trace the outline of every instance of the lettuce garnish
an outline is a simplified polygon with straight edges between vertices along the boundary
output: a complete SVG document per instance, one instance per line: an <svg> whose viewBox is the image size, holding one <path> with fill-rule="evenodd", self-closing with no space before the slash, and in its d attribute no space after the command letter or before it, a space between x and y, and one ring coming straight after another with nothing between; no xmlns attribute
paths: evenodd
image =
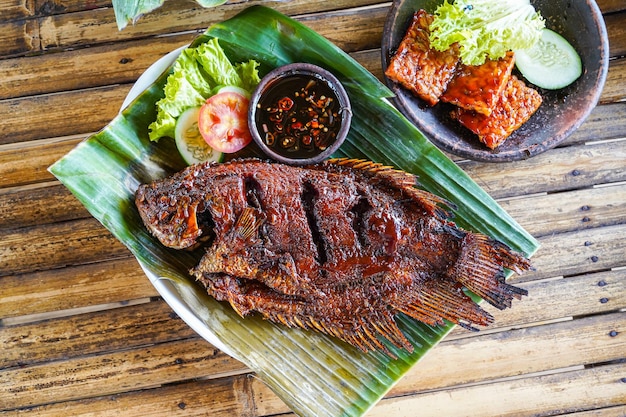
<svg viewBox="0 0 626 417"><path fill-rule="evenodd" d="M135 24L142 16L155 10L163 5L164 0L112 0L112 3L118 28L120 31L126 27L130 23ZM226 0L196 0L197 3L203 7L207 8L217 6L226 3Z"/></svg>
<svg viewBox="0 0 626 417"><path fill-rule="evenodd" d="M541 38L541 31L545 26L544 20L531 4L529 0L455 0L453 4L445 0L443 4L436 9L434 20L430 27L431 33L430 37L431 47L440 51L445 50L458 41L461 61L468 65L479 65L484 63L486 59L498 59L504 57L507 51L531 48Z"/></svg>
<svg viewBox="0 0 626 417"><path fill-rule="evenodd" d="M233 65L225 54L218 42L215 38L194 48L188 48L184 50L174 64L172 72L168 77L164 89L165 97L156 102L157 110L157 119L149 125L149 139L155 142L162 137L174 137L176 120L187 108L201 106L218 86L234 86L242 88L251 93L260 81L257 67L259 63L253 60Z"/></svg>

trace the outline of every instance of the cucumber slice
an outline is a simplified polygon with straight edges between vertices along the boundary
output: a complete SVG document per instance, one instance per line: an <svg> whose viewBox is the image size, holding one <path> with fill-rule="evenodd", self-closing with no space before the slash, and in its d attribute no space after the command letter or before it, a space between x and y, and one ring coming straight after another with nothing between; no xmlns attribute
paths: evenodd
<svg viewBox="0 0 626 417"><path fill-rule="evenodd" d="M545 28L539 41L532 48L515 51L516 67L529 82L541 88L553 90L568 86L582 75L582 63L579 55L569 42L560 35L549 29Z"/></svg>
<svg viewBox="0 0 626 417"><path fill-rule="evenodd" d="M177 120L175 128L175 140L178 151L186 162L191 165L192 164L208 161L218 162L222 160L222 153L214 150L205 142L198 129L198 118L200 107L193 107L183 112Z"/></svg>
<svg viewBox="0 0 626 417"><path fill-rule="evenodd" d="M240 87L228 85L226 86L219 86L214 90L216 95L217 94L225 92L232 92L237 93L249 99L250 99L251 95L249 92L244 89Z"/></svg>

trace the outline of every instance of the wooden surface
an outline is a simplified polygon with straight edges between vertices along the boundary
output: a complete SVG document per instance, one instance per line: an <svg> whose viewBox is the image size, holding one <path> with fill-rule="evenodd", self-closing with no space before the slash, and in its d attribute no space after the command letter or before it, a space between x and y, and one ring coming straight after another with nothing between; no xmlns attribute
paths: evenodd
<svg viewBox="0 0 626 417"><path fill-rule="evenodd" d="M121 32L117 30L111 5L107 0L0 0L0 352L0 416L194 416L265 416L290 413L289 409L241 364L218 351L188 328L158 295L131 256L45 169L114 117L135 79L153 62L171 50L186 43L211 24L231 16L254 2L233 1L214 9L201 9L192 1L168 0L164 7ZM531 295L508 311L495 311L497 326L474 335L457 328L421 362L370 412L370 416L626 416L626 3L622 0L599 0L610 36L610 69L601 102L581 128L557 148L526 161L498 165L458 160L459 165L505 207L542 245L533 260L536 271L512 279ZM390 4L374 0L292 1L265 3L296 18L323 34L380 77L380 46L383 24Z"/></svg>

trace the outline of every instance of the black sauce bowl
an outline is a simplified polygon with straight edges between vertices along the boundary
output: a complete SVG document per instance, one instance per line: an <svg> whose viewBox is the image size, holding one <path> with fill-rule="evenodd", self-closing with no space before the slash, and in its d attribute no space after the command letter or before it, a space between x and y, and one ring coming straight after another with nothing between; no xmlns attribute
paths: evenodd
<svg viewBox="0 0 626 417"><path fill-rule="evenodd" d="M341 146L349 131L352 115L349 97L339 80L330 72L318 66L307 63L293 63L275 69L264 76L251 96L248 122L253 139L265 154L271 158L283 163L304 165L318 163L329 157ZM304 95L299 93L302 86L306 86L310 82L312 86L306 90L309 97L314 97L315 104L322 100L325 104L328 97L332 98L325 112L326 116L317 113L322 108L311 104L308 110L304 109ZM285 97L291 99L293 107L287 108L288 103L281 107L278 102ZM315 114L316 125L311 124L313 118L303 113ZM318 138L321 143L317 145L314 138ZM273 115L274 119L270 121L269 116ZM294 95L297 90L299 95Z"/></svg>

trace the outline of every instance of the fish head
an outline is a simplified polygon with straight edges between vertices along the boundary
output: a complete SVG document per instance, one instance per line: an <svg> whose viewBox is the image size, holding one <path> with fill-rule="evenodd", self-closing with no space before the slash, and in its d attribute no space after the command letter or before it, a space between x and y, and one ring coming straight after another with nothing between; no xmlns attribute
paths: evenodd
<svg viewBox="0 0 626 417"><path fill-rule="evenodd" d="M151 183L139 186L135 196L135 203L146 227L163 245L176 249L194 248L199 242L200 237L207 228L205 223L211 223L199 219L199 201L187 195L174 196Z"/></svg>

